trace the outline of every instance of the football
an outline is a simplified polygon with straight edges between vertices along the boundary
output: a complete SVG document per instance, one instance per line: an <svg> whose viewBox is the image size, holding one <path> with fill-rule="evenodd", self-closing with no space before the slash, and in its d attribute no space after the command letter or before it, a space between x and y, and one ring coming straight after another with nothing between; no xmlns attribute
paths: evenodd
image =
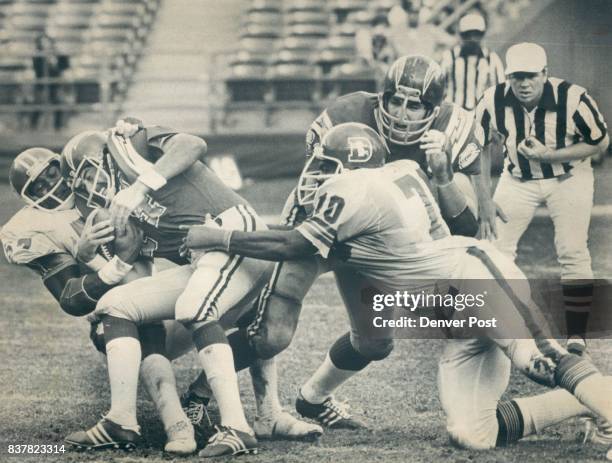
<svg viewBox="0 0 612 463"><path fill-rule="evenodd" d="M105 244L100 245L99 251L102 256L110 261L115 254L114 244L116 239L115 240ZM94 225L102 221L110 219L110 213L108 209L102 208L98 208L93 220Z"/></svg>

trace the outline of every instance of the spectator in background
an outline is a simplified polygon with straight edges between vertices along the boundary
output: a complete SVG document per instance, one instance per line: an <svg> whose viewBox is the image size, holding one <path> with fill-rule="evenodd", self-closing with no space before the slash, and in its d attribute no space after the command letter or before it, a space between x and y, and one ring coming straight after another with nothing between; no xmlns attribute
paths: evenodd
<svg viewBox="0 0 612 463"><path fill-rule="evenodd" d="M399 56L418 54L427 56L439 61L442 51L455 44L455 39L437 26L427 22L420 16L421 6L420 0L402 0L401 6L399 5L394 6L389 12L388 20L390 25L391 33L391 41L395 49Z"/></svg>
<svg viewBox="0 0 612 463"><path fill-rule="evenodd" d="M37 80L43 80L42 82L35 85L35 104L60 104L63 102L62 93L63 88L61 84L56 82L48 82L47 79L60 79L69 67L69 58L67 55L59 54L56 49L54 40L48 35L43 33L36 37L36 52L32 61L34 73ZM63 128L63 111L59 109L53 112L53 125L56 130ZM31 113L31 128L38 128L40 118L42 111L38 110Z"/></svg>
<svg viewBox="0 0 612 463"><path fill-rule="evenodd" d="M377 82L381 82L387 69L393 61L397 58L397 54L391 42L389 23L386 14L377 14L372 21L369 27L357 30L355 36L355 45L358 57L365 64L375 70Z"/></svg>
<svg viewBox="0 0 612 463"><path fill-rule="evenodd" d="M471 111L475 108L476 104L486 89L505 80L502 61L496 53L483 46L482 42L486 31L486 24L484 18L478 13L468 13L460 19L458 28L460 41L458 45L447 50L443 53L441 65L447 75L447 91L446 96L447 100Z"/></svg>

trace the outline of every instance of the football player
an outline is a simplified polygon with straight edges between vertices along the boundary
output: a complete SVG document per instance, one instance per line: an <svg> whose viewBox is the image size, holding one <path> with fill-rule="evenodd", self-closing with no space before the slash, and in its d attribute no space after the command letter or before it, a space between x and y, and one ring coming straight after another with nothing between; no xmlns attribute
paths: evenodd
<svg viewBox="0 0 612 463"><path fill-rule="evenodd" d="M144 233L143 250L150 256L166 258L181 265L109 292L97 303L96 314L104 320L106 344L112 341L119 347L117 357L108 355L111 389L111 410L107 417L125 426L136 426L134 410L140 347L135 338L137 324L175 318L189 327L211 391L219 406L221 425L201 455L210 456L257 452L257 443L253 431L246 421L240 400L235 367L244 368L255 360L243 329L231 334L231 348L224 329L234 325L243 313L241 303L256 295L269 274L269 264L252 259L236 258L223 253L194 253L189 261L178 253L185 232L180 226L201 223L208 214L224 225L247 231L266 227L245 200L223 184L213 172L200 162L203 141L198 138L157 127L145 128L138 126L120 135L118 129L109 134L96 134L86 137L71 151L64 153L65 173L82 207L109 206L116 228L121 229L129 215L135 217ZM277 435L293 438L311 437L321 433L320 427L299 421L283 411L276 398L274 360L262 366L266 379L255 388L264 396L257 402L261 407L254 427L258 435L266 437ZM116 375L110 365L121 365ZM232 353L236 355L236 365Z"/></svg>
<svg viewBox="0 0 612 463"><path fill-rule="evenodd" d="M40 275L44 284L65 312L73 316L82 316L92 311L98 299L112 287L149 273L148 262L137 261L141 236L134 227L128 227L122 239L116 240L110 222L102 220L94 224L95 212L91 214L84 223L74 205L74 196L60 174L60 156L45 148L31 148L22 152L13 160L9 173L10 184L26 205L3 226L0 236L6 257L10 263L27 266ZM167 348L159 342L164 327L157 324L140 326L139 336L143 341L142 375L146 388L159 410L168 438L165 449L169 453L188 454L196 450L192 426L181 407L170 363L164 356ZM107 439L107 435L99 429L92 430L92 439L96 447L123 445L115 439ZM94 322L91 327L91 337L97 349L104 353L102 325ZM114 240L115 261L108 262L95 250ZM117 275L115 264L119 259L130 271L124 275ZM123 430L117 429L113 434L121 434Z"/></svg>
<svg viewBox="0 0 612 463"><path fill-rule="evenodd" d="M441 401L447 416L447 428L454 442L464 447L483 449L505 444L577 414L592 413L612 423L612 377L603 376L589 359L569 353L550 337L545 324L531 298L529 285L521 271L489 243L466 237L452 236L437 206L424 175L413 161L399 161L384 165L385 151L376 133L367 126L349 123L336 126L327 133L306 170L319 175L320 183L314 198L314 212L295 230L273 230L249 232L222 229L208 224L191 227L184 243L188 249L217 250L268 260L288 260L318 254L334 266L351 268L365 278L366 285L354 287L352 294L363 297L371 291L384 295L407 292L475 294L486 292L488 313L498 320L497 324L482 326L461 337L461 330L453 332L457 337L450 339L440 364ZM323 363L301 389L297 404L303 415L327 422L343 419L341 409L334 414L325 405L339 386L370 362L357 350L352 337L334 345ZM499 400L508 383L511 362L535 382L559 389L535 398L518 399L508 402ZM373 330L374 309L369 299L359 312L350 312L352 335L390 344L393 331L387 324ZM436 147L428 155L434 183L443 190L454 184L445 154ZM453 195L457 211L464 208L465 200ZM468 315L455 310L451 318L459 321Z"/></svg>
<svg viewBox="0 0 612 463"><path fill-rule="evenodd" d="M496 234L495 225L495 209L491 199L491 192L481 176L481 146L474 134L475 127L473 115L459 106L445 101L446 76L441 67L432 59L422 55L411 55L398 58L387 71L381 92L377 94L364 92L352 93L339 98L328 106L312 123L307 134L307 152L309 157L329 128L341 123L350 122L362 123L377 131L384 138L389 150L386 163L401 159L411 159L417 162L424 171L430 173L424 146L428 142L439 142L450 159L453 171L462 174L456 178L466 175L471 178L478 202L478 215L480 219L480 234L483 239L494 238Z"/></svg>

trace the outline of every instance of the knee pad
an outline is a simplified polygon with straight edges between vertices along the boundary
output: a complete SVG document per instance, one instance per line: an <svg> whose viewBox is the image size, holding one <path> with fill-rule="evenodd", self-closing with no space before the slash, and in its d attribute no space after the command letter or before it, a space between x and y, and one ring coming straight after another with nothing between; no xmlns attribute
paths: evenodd
<svg viewBox="0 0 612 463"><path fill-rule="evenodd" d="M129 338L133 338L139 341L139 337L138 326L132 321L122 318L106 315L102 317L105 345L108 345L111 341L115 339L128 337Z"/></svg>
<svg viewBox="0 0 612 463"><path fill-rule="evenodd" d="M365 338L358 336L351 335L351 343L354 349L366 359L370 361L379 361L384 359L389 356L393 349L394 343L392 339L379 339Z"/></svg>

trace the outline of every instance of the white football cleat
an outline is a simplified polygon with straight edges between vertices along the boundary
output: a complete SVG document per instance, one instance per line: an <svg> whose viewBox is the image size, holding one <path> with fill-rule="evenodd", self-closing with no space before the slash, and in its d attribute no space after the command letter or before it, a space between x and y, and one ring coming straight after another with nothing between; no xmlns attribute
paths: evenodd
<svg viewBox="0 0 612 463"><path fill-rule="evenodd" d="M588 443L602 444L607 445L612 445L612 424L605 421L595 419L591 417L586 417L581 420L583 424L582 439L582 444L585 445Z"/></svg>
<svg viewBox="0 0 612 463"><path fill-rule="evenodd" d="M197 447L195 439L193 426L189 422L179 421L166 430L168 440L164 448L164 451L170 454L184 456L193 454Z"/></svg>
<svg viewBox="0 0 612 463"><path fill-rule="evenodd" d="M271 417L256 417L253 428L257 437L261 439L295 440L308 441L313 441L319 438L323 433L323 429L320 425L300 420L283 410L279 413Z"/></svg>

